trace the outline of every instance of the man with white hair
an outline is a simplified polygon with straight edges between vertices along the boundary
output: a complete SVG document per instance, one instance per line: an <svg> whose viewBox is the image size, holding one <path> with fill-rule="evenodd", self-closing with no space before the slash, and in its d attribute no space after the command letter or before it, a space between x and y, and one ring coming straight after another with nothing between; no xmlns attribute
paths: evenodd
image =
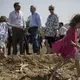
<svg viewBox="0 0 80 80"><path fill-rule="evenodd" d="M39 50L40 45L39 47L38 36L38 31L40 30L41 26L41 20L39 15L36 11L36 7L32 5L30 7L31 16L30 17L30 24L29 33L30 33L32 37L33 51L35 53L39 54L40 52L40 48Z"/></svg>
<svg viewBox="0 0 80 80"><path fill-rule="evenodd" d="M46 26L45 35L45 37L49 45L49 49L47 53L51 53L52 43L54 43L56 41L57 35L59 24L59 20L57 14L54 13L54 6L52 5L50 5L48 9L49 9L50 14L47 19L45 26Z"/></svg>

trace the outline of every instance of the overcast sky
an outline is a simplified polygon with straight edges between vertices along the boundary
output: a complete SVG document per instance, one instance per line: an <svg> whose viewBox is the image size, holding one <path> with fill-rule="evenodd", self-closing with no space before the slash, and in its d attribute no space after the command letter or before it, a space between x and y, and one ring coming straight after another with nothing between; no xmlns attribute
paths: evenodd
<svg viewBox="0 0 80 80"><path fill-rule="evenodd" d="M45 26L45 23L48 16L49 15L48 6L51 5L55 6L55 12L58 16L59 17L59 21L63 21L65 23L69 22L69 21L74 14L79 13L80 13L80 0L0 0L0 16L3 15L7 16L8 17L10 12L14 10L13 6L14 2L20 2L21 6L22 6L21 10L22 10L26 21L27 19L27 17L31 14L29 8L30 8L30 4L31 6L32 4L36 6L38 14L39 13L40 14L42 22L42 25Z"/></svg>

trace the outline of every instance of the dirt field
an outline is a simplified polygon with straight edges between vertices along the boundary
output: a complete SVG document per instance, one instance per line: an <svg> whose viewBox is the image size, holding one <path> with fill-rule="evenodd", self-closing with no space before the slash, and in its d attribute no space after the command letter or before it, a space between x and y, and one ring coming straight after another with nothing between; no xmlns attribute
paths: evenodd
<svg viewBox="0 0 80 80"><path fill-rule="evenodd" d="M55 75L59 77L57 78L54 76L56 78L52 79L52 77L50 77L50 73L50 69L51 69L59 62L60 62L59 56L58 58L56 55L52 54L45 54L46 52L45 46L42 50L41 48L41 54L39 55L34 54L30 55L26 55L20 56L22 55L14 56L10 56L6 59L1 59L0 62L0 80L70 80L76 80L76 68L74 68L74 60L70 60L72 61L70 62L59 69L58 70L59 75ZM49 77L51 78L49 79Z"/></svg>

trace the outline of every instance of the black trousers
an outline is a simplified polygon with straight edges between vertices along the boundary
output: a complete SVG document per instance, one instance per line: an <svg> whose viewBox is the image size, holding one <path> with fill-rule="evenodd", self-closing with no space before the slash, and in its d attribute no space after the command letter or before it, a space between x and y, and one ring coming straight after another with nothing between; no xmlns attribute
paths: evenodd
<svg viewBox="0 0 80 80"><path fill-rule="evenodd" d="M25 52L26 49L26 53L29 54L29 35L24 34L24 38L23 47L24 54Z"/></svg>
<svg viewBox="0 0 80 80"><path fill-rule="evenodd" d="M53 44L56 40L57 42L56 37L57 36L52 37L46 36L45 38L48 42L50 48L52 48L52 42Z"/></svg>
<svg viewBox="0 0 80 80"><path fill-rule="evenodd" d="M8 40L7 45L8 51L8 55L12 54L11 53L12 41L12 34L11 36L12 33L10 29L8 29Z"/></svg>
<svg viewBox="0 0 80 80"><path fill-rule="evenodd" d="M38 31L38 27L36 26L32 26L34 27L30 27L28 31L31 35L31 37L32 41L31 39L33 47L33 52L36 53L40 52L40 47L39 42L38 38L39 39Z"/></svg>
<svg viewBox="0 0 80 80"><path fill-rule="evenodd" d="M13 49L13 54L17 54L17 45L19 42L20 50L20 54L23 54L23 45L24 37L24 33L23 29L15 28L13 26L12 31L12 37Z"/></svg>

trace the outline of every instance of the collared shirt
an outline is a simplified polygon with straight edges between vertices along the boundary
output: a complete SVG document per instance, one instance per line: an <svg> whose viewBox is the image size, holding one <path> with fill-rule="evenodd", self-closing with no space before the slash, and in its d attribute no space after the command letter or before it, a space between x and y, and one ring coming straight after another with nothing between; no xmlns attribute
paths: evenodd
<svg viewBox="0 0 80 80"><path fill-rule="evenodd" d="M30 17L30 27L34 27L35 26L39 28L41 28L41 21L40 17L38 13L34 12Z"/></svg>
<svg viewBox="0 0 80 80"><path fill-rule="evenodd" d="M0 22L0 40L4 42L7 40L8 34L8 27L6 23L7 22Z"/></svg>
<svg viewBox="0 0 80 80"><path fill-rule="evenodd" d="M67 29L66 27L62 26L59 30L59 35L66 35Z"/></svg>
<svg viewBox="0 0 80 80"><path fill-rule="evenodd" d="M45 34L47 36L53 37L57 34L56 33L59 26L59 23L58 18L56 14L52 14L54 15L49 15L47 19L46 25L46 29Z"/></svg>
<svg viewBox="0 0 80 80"><path fill-rule="evenodd" d="M23 13L21 11L17 12L16 11L12 11L9 16L9 23L14 26L26 28L26 24L24 20Z"/></svg>

